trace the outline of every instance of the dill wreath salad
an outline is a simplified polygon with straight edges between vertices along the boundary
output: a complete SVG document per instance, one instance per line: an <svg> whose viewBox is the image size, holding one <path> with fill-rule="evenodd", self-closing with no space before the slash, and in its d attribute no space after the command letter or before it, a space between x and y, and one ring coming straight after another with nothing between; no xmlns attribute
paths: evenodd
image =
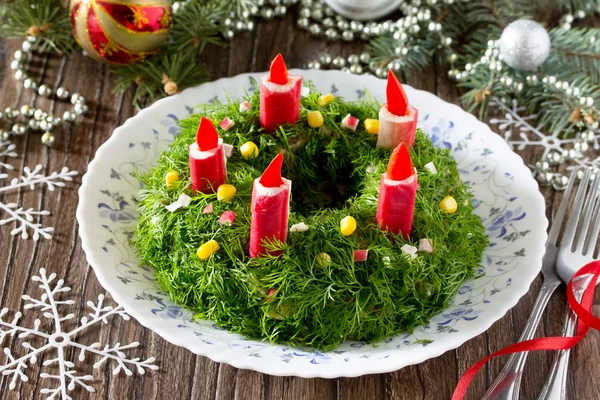
<svg viewBox="0 0 600 400"><path fill-rule="evenodd" d="M393 136L378 137L391 130L404 129L409 125L392 125L411 113L403 105L403 91L388 82L387 103L382 106L368 95L355 103L318 92L307 82L304 89L285 83L294 76L277 77L273 67L266 82L251 82L258 89L242 99L199 105L196 113L180 121L181 132L152 170L136 174L144 188L138 195L140 216L133 242L142 264L154 267L158 284L175 302L193 311L198 319L210 319L223 328L250 338L330 350L347 340L374 342L428 323L432 316L447 307L465 279L472 277L489 242L480 218L472 212L470 188L463 183L449 150L435 147L414 122L411 144L390 145ZM298 107L298 111L286 113L287 122L276 121L282 113L269 113L268 107Z"/></svg>

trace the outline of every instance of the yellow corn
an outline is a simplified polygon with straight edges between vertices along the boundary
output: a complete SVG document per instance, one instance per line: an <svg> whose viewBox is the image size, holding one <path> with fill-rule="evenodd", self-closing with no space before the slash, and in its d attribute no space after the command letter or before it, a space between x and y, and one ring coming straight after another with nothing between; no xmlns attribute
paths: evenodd
<svg viewBox="0 0 600 400"><path fill-rule="evenodd" d="M241 154L244 159L248 160L256 158L259 154L259 150L257 145L253 142L252 141L248 141L241 146L240 149Z"/></svg>
<svg viewBox="0 0 600 400"><path fill-rule="evenodd" d="M451 214L457 211L457 207L458 207L456 200L451 196L447 196L439 203L439 207L442 212L446 213Z"/></svg>
<svg viewBox="0 0 600 400"><path fill-rule="evenodd" d="M321 267L326 268L330 266L331 262L331 258L328 254L323 252L324 253L320 253L315 257L316 261Z"/></svg>
<svg viewBox="0 0 600 400"><path fill-rule="evenodd" d="M214 240L210 240L210 241L205 243L198 248L197 252L197 256L202 260L206 260L213 254L219 250L220 248L219 244Z"/></svg>
<svg viewBox="0 0 600 400"><path fill-rule="evenodd" d="M356 229L357 224L355 218L351 216L347 216L341 220L340 223L340 230L342 234L342 235L347 236L351 235Z"/></svg>
<svg viewBox="0 0 600 400"><path fill-rule="evenodd" d="M217 192L217 200L219 201L228 202L232 200L235 195L237 191L236 187L232 185L228 184L223 184L218 187Z"/></svg>
<svg viewBox="0 0 600 400"><path fill-rule="evenodd" d="M379 120L375 119L367 119L364 121L364 125L367 132L374 135L379 133Z"/></svg>
<svg viewBox="0 0 600 400"><path fill-rule="evenodd" d="M165 184L167 188L172 187L173 183L177 182L180 178L178 172L174 171L169 171L165 176Z"/></svg>
<svg viewBox="0 0 600 400"><path fill-rule="evenodd" d="M330 94L323 95L319 98L318 103L318 105L323 107L325 106L334 100L334 96L330 93Z"/></svg>
<svg viewBox="0 0 600 400"><path fill-rule="evenodd" d="M322 126L324 122L324 119L320 111L312 111L308 112L307 117L308 123L311 128L318 128Z"/></svg>

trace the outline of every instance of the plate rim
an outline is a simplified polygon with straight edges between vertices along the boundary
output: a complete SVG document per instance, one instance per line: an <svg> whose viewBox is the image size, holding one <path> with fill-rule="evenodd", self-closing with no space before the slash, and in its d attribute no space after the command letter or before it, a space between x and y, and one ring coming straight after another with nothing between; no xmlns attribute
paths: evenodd
<svg viewBox="0 0 600 400"><path fill-rule="evenodd" d="M178 97L206 86L212 85L224 87L223 82L236 79L255 77L267 72L251 72L218 79L184 90L180 94L161 99L129 118L120 126L115 129L111 135L97 150L84 175L78 192L79 198L76 215L79 226L78 232L87 262L92 267L99 282L105 290L109 292L115 301L124 307L126 312L143 326L155 333L170 343L187 349L195 354L207 357L216 362L224 362L237 368L248 369L275 376L296 376L304 378L323 378L354 377L367 374L392 372L411 365L416 365L455 349L485 332L496 322L503 318L529 291L531 285L541 270L547 235L548 221L545 214L545 200L536 181L520 156L514 152L506 142L486 124L457 105L446 101L432 93L405 85L410 90L444 103L455 111L464 115L473 131L488 136L498 146L503 146L507 156L512 158L516 168L528 171L525 179L531 181L531 186L538 189L533 194L539 204L531 209L540 213L537 219L543 221L543 226L538 227L544 240L537 244L537 248L527 249L536 253L535 265L529 265L529 283L523 284L521 290L513 291L513 295L500 306L487 313L488 318L477 326L460 335L448 337L441 346L430 344L427 351L416 352L410 359L394 363L384 362L369 364L369 368L361 368L362 363L345 364L345 368L327 368L328 364L323 364L323 368L304 368L289 364L290 368L284 368L278 364L259 363L259 368L252 357L244 357L232 350L224 351L212 351L207 347L200 347L182 339L180 335L170 334L171 329L162 324L156 324L146 316L118 290L114 289L106 272L91 245L90 224L86 224L84 207L86 194L93 186L91 181L92 171L100 165L113 144L117 143L121 135L139 120L150 114L158 107L168 107L169 103L177 102ZM291 69L291 73L306 75L320 74L335 75L346 78L353 77L342 71L327 71ZM362 75L361 79L381 81L378 77Z"/></svg>

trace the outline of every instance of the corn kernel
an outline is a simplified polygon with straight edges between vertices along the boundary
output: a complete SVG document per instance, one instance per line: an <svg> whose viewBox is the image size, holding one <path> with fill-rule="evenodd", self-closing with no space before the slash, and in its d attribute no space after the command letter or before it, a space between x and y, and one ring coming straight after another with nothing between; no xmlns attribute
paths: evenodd
<svg viewBox="0 0 600 400"><path fill-rule="evenodd" d="M364 121L364 125L367 132L374 135L379 133L379 120L375 119L367 119Z"/></svg>
<svg viewBox="0 0 600 400"><path fill-rule="evenodd" d="M232 185L228 184L223 184L218 187L217 192L217 200L220 201L227 202L231 201L234 197L237 191L236 187Z"/></svg>
<svg viewBox="0 0 600 400"><path fill-rule="evenodd" d="M248 141L241 146L240 149L241 154L244 159L248 160L256 158L259 154L259 150L257 145L253 142L252 141Z"/></svg>
<svg viewBox="0 0 600 400"><path fill-rule="evenodd" d="M180 178L178 172L174 171L169 171L165 176L165 184L167 188L168 188L172 187L175 182L179 181Z"/></svg>
<svg viewBox="0 0 600 400"><path fill-rule="evenodd" d="M442 212L446 213L451 214L457 211L457 207L458 207L456 200L451 196L447 196L439 203L439 207Z"/></svg>
<svg viewBox="0 0 600 400"><path fill-rule="evenodd" d="M210 240L210 241L205 243L198 248L197 252L197 256L202 260L206 260L213 254L219 250L220 248L219 244L214 240Z"/></svg>
<svg viewBox="0 0 600 400"><path fill-rule="evenodd" d="M342 235L347 236L351 235L356 229L357 224L355 218L351 216L347 216L341 220L340 223L340 230L342 234Z"/></svg>
<svg viewBox="0 0 600 400"><path fill-rule="evenodd" d="M329 254L322 252L324 253L319 253L315 258L316 262L318 263L320 267L325 268L329 267L331 263L331 258Z"/></svg>
<svg viewBox="0 0 600 400"><path fill-rule="evenodd" d="M334 96L330 93L331 94L321 95L318 101L318 105L323 107L325 106L334 100Z"/></svg>
<svg viewBox="0 0 600 400"><path fill-rule="evenodd" d="M312 111L308 112L307 117L308 123L311 128L318 128L322 126L324 122L324 119L320 111Z"/></svg>

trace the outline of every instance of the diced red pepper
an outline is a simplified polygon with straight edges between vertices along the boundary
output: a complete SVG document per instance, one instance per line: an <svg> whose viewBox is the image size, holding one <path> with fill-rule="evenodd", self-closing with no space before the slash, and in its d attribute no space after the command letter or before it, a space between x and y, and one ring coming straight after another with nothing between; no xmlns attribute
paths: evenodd
<svg viewBox="0 0 600 400"><path fill-rule="evenodd" d="M272 62L270 68L270 75L269 80L274 83L284 85L288 83L288 71L285 64L284 60L280 53L279 53Z"/></svg>
<svg viewBox="0 0 600 400"><path fill-rule="evenodd" d="M402 181L413 175L415 171L408 149L403 141L393 151L389 161L387 171L389 180Z"/></svg>
<svg viewBox="0 0 600 400"><path fill-rule="evenodd" d="M261 185L268 188L279 187L284 184L281 173L282 166L283 160L283 154L279 153L271 162L264 172L259 181Z"/></svg>
<svg viewBox="0 0 600 400"><path fill-rule="evenodd" d="M359 262L363 262L367 260L369 250L354 250L354 261Z"/></svg>
<svg viewBox="0 0 600 400"><path fill-rule="evenodd" d="M395 115L400 116L405 116L407 112L408 104L408 99L406 94L401 84L398 79L391 70L389 70L386 90L387 102L387 107L390 112Z"/></svg>

